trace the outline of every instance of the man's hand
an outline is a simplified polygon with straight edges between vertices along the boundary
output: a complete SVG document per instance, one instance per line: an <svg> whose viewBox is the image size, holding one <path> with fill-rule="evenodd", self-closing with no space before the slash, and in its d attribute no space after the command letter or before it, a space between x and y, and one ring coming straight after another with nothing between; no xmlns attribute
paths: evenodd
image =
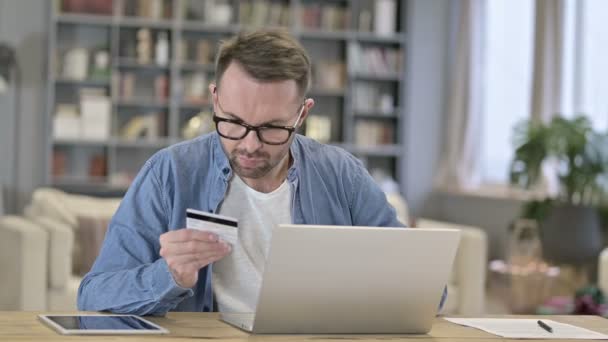
<svg viewBox="0 0 608 342"><path fill-rule="evenodd" d="M174 279L179 286L186 288L193 288L198 280L198 273L200 269L222 258L230 253L231 247L225 242L219 242L217 236L211 233L190 229L180 229L165 233L160 236L160 254L166 261Z"/></svg>

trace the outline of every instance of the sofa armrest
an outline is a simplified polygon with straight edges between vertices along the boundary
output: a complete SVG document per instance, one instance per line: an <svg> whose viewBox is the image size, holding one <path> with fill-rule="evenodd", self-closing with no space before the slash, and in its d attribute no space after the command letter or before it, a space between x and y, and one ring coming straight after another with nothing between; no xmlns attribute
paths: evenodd
<svg viewBox="0 0 608 342"><path fill-rule="evenodd" d="M605 248L600 254L598 264L598 285L604 293L608 294L608 248Z"/></svg>
<svg viewBox="0 0 608 342"><path fill-rule="evenodd" d="M72 228L66 224L51 218L43 217L33 219L33 221L46 231L49 236L47 264L48 276L48 285L49 289L62 289L67 286L73 272L73 252L75 240L75 234Z"/></svg>
<svg viewBox="0 0 608 342"><path fill-rule="evenodd" d="M5 216L0 218L0 306L3 310L46 310L47 280L47 255L48 233L32 222L21 217L13 216Z"/></svg>
<svg viewBox="0 0 608 342"><path fill-rule="evenodd" d="M485 303L485 289L487 257L487 234L480 228L424 219L419 219L417 226L423 228L453 228L461 230L461 239L454 263L452 280L458 288L458 314L472 316L483 314Z"/></svg>

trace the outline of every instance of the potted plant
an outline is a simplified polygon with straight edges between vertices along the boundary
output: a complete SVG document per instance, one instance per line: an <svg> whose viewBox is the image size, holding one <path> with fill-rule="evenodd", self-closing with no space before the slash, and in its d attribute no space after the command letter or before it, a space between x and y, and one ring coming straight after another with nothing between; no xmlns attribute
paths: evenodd
<svg viewBox="0 0 608 342"><path fill-rule="evenodd" d="M529 201L524 205L522 217L536 220L539 226L544 257L549 261L557 263L582 263L594 260L604 245L601 232L600 212L605 213L608 206L608 134L594 131L589 120L584 115L569 119L557 116L548 124L530 120L518 124L515 129L514 141L516 149L510 168L510 183L529 189L538 184L550 169L556 177L558 190L542 199Z"/></svg>

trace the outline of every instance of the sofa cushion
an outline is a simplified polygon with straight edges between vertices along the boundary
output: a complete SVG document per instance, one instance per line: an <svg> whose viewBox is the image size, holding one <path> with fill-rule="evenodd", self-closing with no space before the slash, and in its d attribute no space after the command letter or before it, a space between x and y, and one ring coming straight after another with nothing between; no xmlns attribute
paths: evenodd
<svg viewBox="0 0 608 342"><path fill-rule="evenodd" d="M45 216L64 223L75 229L78 225L77 216L111 217L115 213L120 203L120 199L114 198L109 199L70 194L64 192L56 189L48 188L40 188L34 192L31 203L26 210L26 216L32 218Z"/></svg>
<svg viewBox="0 0 608 342"><path fill-rule="evenodd" d="M79 247L75 250L75 254L79 257L74 259L74 274L83 276L90 270L98 255L104 240L108 225L112 217L103 217L77 216L78 228L76 231L76 245Z"/></svg>

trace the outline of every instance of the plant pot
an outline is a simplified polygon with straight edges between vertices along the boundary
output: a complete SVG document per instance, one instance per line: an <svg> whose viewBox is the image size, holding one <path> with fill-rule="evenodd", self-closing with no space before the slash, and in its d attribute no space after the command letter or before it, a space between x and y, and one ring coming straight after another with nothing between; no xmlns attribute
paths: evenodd
<svg viewBox="0 0 608 342"><path fill-rule="evenodd" d="M603 240L599 215L596 209L590 207L580 206L576 206L569 204L560 204L551 209L547 217L540 225L541 239L544 259L552 263L559 264L585 264L591 262L595 262L603 246Z"/></svg>

